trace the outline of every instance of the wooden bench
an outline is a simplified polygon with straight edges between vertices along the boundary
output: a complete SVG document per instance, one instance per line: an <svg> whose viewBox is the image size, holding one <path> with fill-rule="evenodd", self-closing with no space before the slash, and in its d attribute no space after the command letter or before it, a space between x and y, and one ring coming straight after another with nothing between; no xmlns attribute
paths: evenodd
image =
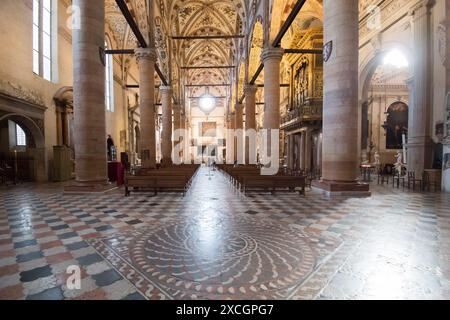
<svg viewBox="0 0 450 320"><path fill-rule="evenodd" d="M298 191L301 195L306 195L305 188L306 190L306 177L296 176L287 176L278 175L274 176L246 176L242 177L243 181L241 187L245 194L250 191L260 190L264 190L269 191L273 194L278 190L286 190L292 192Z"/></svg>
<svg viewBox="0 0 450 320"><path fill-rule="evenodd" d="M8 185L8 182L11 182L12 184L16 184L16 180L13 168L8 166L9 165L3 164L5 165L0 165L0 184L3 184Z"/></svg>
<svg viewBox="0 0 450 320"><path fill-rule="evenodd" d="M198 171L199 167L198 165L189 165L185 166L175 166L158 169L143 169L139 170L137 175L133 176L127 176L125 180L125 196L129 196L132 190L153 190L156 196L160 192L182 192L184 196L191 185L194 177Z"/></svg>
<svg viewBox="0 0 450 320"><path fill-rule="evenodd" d="M188 188L188 183L187 179L183 176L162 176L158 177L152 176L130 176L126 178L125 185L125 196L129 196L131 193L131 191L144 190L152 190L156 196L160 192L168 192L166 191L175 192L182 192L184 197L186 193Z"/></svg>

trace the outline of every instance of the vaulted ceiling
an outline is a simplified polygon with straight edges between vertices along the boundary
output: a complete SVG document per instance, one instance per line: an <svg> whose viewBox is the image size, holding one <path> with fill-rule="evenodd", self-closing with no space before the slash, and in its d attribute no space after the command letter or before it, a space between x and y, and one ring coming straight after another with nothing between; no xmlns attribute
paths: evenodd
<svg viewBox="0 0 450 320"><path fill-rule="evenodd" d="M137 46L137 41L135 36L128 25L115 0L105 0L106 22L112 32L117 48L123 49L134 48ZM148 35L148 14L146 0L126 0L127 5L134 17L143 35Z"/></svg>
<svg viewBox="0 0 450 320"><path fill-rule="evenodd" d="M245 35L246 23L246 8L244 0L231 0L227 1L219 0L173 0L171 1L161 1L168 23L170 27L169 34L175 36L202 36L225 35ZM174 52L173 56L174 64L193 67L202 66L222 66L235 64L234 58L244 40L240 39L196 39L194 40L178 40L173 43ZM192 69L185 71L184 82L192 84L206 84L229 83L232 69ZM225 95L227 89L223 87L210 87L213 95ZM192 88L190 95L198 96L206 88Z"/></svg>

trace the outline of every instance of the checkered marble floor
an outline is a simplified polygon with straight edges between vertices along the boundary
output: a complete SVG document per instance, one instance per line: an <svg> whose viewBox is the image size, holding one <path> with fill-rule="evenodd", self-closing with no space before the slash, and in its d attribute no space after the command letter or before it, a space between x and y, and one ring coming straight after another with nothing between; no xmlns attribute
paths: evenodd
<svg viewBox="0 0 450 320"><path fill-rule="evenodd" d="M0 299L140 299L217 298L339 299L450 299L450 195L442 193L419 193L372 185L372 198L328 198L315 191L309 191L306 197L288 193L243 195L236 190L222 173L201 168L186 198L176 194L136 194L124 198L122 189L106 195L75 196L62 194L62 184L26 184L8 188L0 187ZM67 268L74 265L81 268L81 290L67 289ZM167 255L158 262L153 253L163 246ZM200 253L207 254L199 271L189 261L199 265L197 257ZM215 246L205 246L205 235L213 237ZM208 255L215 250L226 253L216 259ZM181 256L184 263L177 272L173 267ZM235 280L224 279L226 262L228 274ZM208 276L198 276L200 271L207 272Z"/></svg>

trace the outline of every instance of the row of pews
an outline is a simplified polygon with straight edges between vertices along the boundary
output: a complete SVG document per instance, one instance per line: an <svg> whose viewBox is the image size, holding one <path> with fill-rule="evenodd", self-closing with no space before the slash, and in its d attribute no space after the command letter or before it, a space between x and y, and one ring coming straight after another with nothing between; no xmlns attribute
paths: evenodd
<svg viewBox="0 0 450 320"><path fill-rule="evenodd" d="M252 191L263 191L270 192L273 194L277 191L281 191L298 192L302 195L306 195L305 191L307 182L307 177L302 175L296 176L287 174L281 171L274 175L266 176L268 175L261 175L261 168L255 165L245 165L239 166L222 164L224 165L215 165L219 170L227 174L233 185L245 194Z"/></svg>
<svg viewBox="0 0 450 320"><path fill-rule="evenodd" d="M164 167L156 169L141 169L134 175L127 175L125 178L125 196L129 196L131 192L148 191L153 191L156 196L160 192L178 192L183 193L183 197L187 193L197 172L201 165L193 165L187 164L185 165L176 165Z"/></svg>

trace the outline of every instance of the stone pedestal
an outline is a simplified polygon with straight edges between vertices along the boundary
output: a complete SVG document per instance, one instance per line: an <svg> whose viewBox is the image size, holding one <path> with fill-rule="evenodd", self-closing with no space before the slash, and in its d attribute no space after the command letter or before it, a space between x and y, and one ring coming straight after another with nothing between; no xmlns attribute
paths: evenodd
<svg viewBox="0 0 450 320"><path fill-rule="evenodd" d="M324 63L324 101L323 124L323 173L322 180L314 183L313 186L324 191L329 195L342 194L366 196L370 195L368 185L358 183L359 172L358 163L358 73L359 38L359 25L358 0L324 0L324 29L325 43L332 42L333 48L328 61Z"/></svg>
<svg viewBox="0 0 450 320"><path fill-rule="evenodd" d="M244 89L245 97L245 129L246 133L245 144L245 160L246 164L256 164L257 157L256 152L256 95L257 87L253 85L246 85ZM255 134L255 141L252 141L247 135L253 134L253 131Z"/></svg>
<svg viewBox="0 0 450 320"><path fill-rule="evenodd" d="M74 103L75 159L75 165L76 182L65 188L65 192L103 192L113 188L108 182L107 171L106 125L105 114L105 68L99 55L100 48L104 48L105 26L105 10L104 1L74 0L73 5L79 8L80 28L73 30L73 72L74 78L73 89Z"/></svg>
<svg viewBox="0 0 450 320"><path fill-rule="evenodd" d="M172 115L172 94L173 92L171 86L161 86L160 89L162 105L162 132L161 136L162 158L162 165L168 165L172 164L172 134L173 130Z"/></svg>
<svg viewBox="0 0 450 320"><path fill-rule="evenodd" d="M151 169L156 168L156 132L155 109L155 82L154 78L156 55L155 49L144 48L146 49L136 49L135 52L139 68L140 80L140 96L140 143L142 168L147 169Z"/></svg>

